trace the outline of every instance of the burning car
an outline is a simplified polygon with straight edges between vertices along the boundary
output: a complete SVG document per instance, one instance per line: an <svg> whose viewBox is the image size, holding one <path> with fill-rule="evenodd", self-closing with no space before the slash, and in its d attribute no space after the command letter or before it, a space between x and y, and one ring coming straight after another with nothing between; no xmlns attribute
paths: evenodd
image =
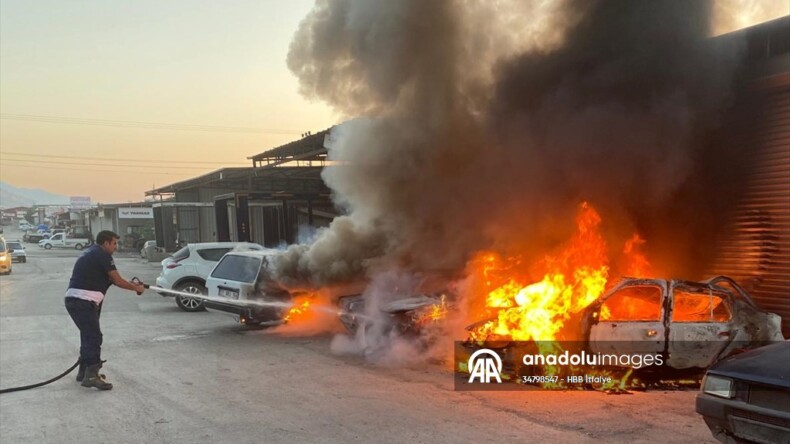
<svg viewBox="0 0 790 444"><path fill-rule="evenodd" d="M706 368L737 349L752 348L768 342L782 341L781 319L778 315L761 310L738 284L728 277L718 276L703 282L656 279L623 279L586 309L582 316L582 336L594 352L632 352L665 354L667 366L675 369ZM631 350L610 350L611 347L632 348Z"/></svg>
<svg viewBox="0 0 790 444"><path fill-rule="evenodd" d="M578 323L569 323L553 340L580 341L582 347L593 353L656 355L664 356L665 369L685 370L704 369L737 350L756 347L771 342L784 340L780 328L781 319L778 315L761 310L738 284L728 277L718 276L703 282L641 278L624 278L578 313ZM471 325L467 329L475 340L492 341L515 340L497 333L499 325L506 317L498 317Z"/></svg>
<svg viewBox="0 0 790 444"><path fill-rule="evenodd" d="M283 253L280 250L261 250L230 252L224 255L211 272L206 281L208 295L203 302L206 309L231 313L239 316L239 320L242 324L255 325L272 322L280 322L291 306L292 294L284 288L278 285L267 276L267 265L272 256Z"/></svg>
<svg viewBox="0 0 790 444"><path fill-rule="evenodd" d="M458 277L447 271L433 271L423 274L418 274L408 279L397 278L390 282L382 283L372 286L378 289L379 293L369 291L352 293L347 292L337 298L340 320L349 333L357 338L362 349L369 351L387 345L380 342L396 337L406 338L417 344L431 342L431 332L434 327L446 321L448 314L457 298L457 293L452 284Z"/></svg>

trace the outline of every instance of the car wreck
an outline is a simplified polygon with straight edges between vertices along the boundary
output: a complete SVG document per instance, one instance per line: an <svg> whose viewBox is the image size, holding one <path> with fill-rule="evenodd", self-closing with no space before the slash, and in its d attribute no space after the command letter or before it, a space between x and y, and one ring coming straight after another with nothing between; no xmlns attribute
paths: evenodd
<svg viewBox="0 0 790 444"><path fill-rule="evenodd" d="M623 279L584 310L581 319L581 337L592 352L659 353L665 356L666 366L676 369L706 368L737 350L757 347L766 343L783 340L780 316L760 309L742 287L732 279L724 276L718 276L702 282L658 279Z"/></svg>
<svg viewBox="0 0 790 444"><path fill-rule="evenodd" d="M759 308L744 289L732 279L724 276L718 276L702 282L653 278L623 278L573 317L557 340L563 341L564 346L593 353L612 353L663 356L663 370L686 370L696 375L716 362L736 352L783 340L780 317ZM418 341L426 340L421 333L435 323L445 322L456 313L458 299L453 291L414 291L371 306L372 302L360 293L338 298L340 319L348 331L364 340L367 330L375 327L377 335L386 334L413 338ZM470 342L486 343L504 347L515 339L494 334L480 333L493 331L483 327L497 321L496 315L467 326Z"/></svg>

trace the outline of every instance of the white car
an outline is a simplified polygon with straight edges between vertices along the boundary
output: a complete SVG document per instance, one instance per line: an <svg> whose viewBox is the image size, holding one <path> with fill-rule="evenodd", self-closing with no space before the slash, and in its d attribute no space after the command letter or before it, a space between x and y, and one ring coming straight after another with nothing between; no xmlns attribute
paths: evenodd
<svg viewBox="0 0 790 444"><path fill-rule="evenodd" d="M157 245L155 240L147 240L143 245L143 246L140 251L141 258L143 258L147 259L147 253L148 249L153 247L154 249Z"/></svg>
<svg viewBox="0 0 790 444"><path fill-rule="evenodd" d="M290 307L292 296L287 290L279 286L266 276L266 267L272 256L283 254L281 250L266 249L262 251L238 251L228 253L218 262L206 281L209 296L204 302L205 307L209 309L238 315L240 323L250 325L258 325L264 323L279 323Z"/></svg>
<svg viewBox="0 0 790 444"><path fill-rule="evenodd" d="M11 254L12 262L17 261L15 262L26 263L26 253L25 248L21 242L17 241L9 241L6 246L14 251Z"/></svg>
<svg viewBox="0 0 790 444"><path fill-rule="evenodd" d="M206 278L219 260L228 252L236 250L240 251L249 250L265 250L262 246L254 243L236 242L216 242L212 243L193 243L179 250L161 262L162 270L156 281L156 286L181 292L202 295L207 295ZM204 310L203 300L164 292L159 292L163 297L174 296L177 304L183 311L192 312Z"/></svg>

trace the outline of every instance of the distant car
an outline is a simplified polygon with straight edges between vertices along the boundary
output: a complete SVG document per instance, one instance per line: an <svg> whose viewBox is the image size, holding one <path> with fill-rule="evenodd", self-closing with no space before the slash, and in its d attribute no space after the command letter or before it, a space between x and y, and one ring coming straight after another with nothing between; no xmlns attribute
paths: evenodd
<svg viewBox="0 0 790 444"><path fill-rule="evenodd" d="M0 236L0 274L11 274L12 270L12 259L11 254L5 240Z"/></svg>
<svg viewBox="0 0 790 444"><path fill-rule="evenodd" d="M23 235L23 241L30 243L37 243L42 240L44 239L48 239L49 237L48 235L44 234L35 233L31 232L28 232Z"/></svg>
<svg viewBox="0 0 790 444"><path fill-rule="evenodd" d="M17 241L7 241L7 247L13 251L11 254L12 262L26 263L26 255L25 248L21 242Z"/></svg>
<svg viewBox="0 0 790 444"><path fill-rule="evenodd" d="M182 248L161 262L162 270L156 281L156 286L177 291L202 295L207 295L206 279L218 261L227 253L233 250L264 250L262 246L254 243L236 242L218 242L214 243L194 243ZM161 291L162 296L175 296L177 305L184 311L193 312L204 310L203 300L180 295L175 295Z"/></svg>
<svg viewBox="0 0 790 444"><path fill-rule="evenodd" d="M248 251L230 252L219 261L211 272L206 282L209 298L204 301L205 308L238 315L240 324L257 325L270 322L279 322L289 308L288 304L293 298L289 292L266 277L265 270L272 256L283 253L279 250L266 249L261 251Z"/></svg>
<svg viewBox="0 0 790 444"><path fill-rule="evenodd" d="M783 341L728 357L712 366L706 373L700 392L696 398L696 410L703 418L715 438L724 443L754 442L759 443L790 443L790 342Z"/></svg>
<svg viewBox="0 0 790 444"><path fill-rule="evenodd" d="M147 258L147 250L151 248L152 247L156 247L157 245L156 241L154 240L149 240L144 243L140 251L140 254L142 258Z"/></svg>

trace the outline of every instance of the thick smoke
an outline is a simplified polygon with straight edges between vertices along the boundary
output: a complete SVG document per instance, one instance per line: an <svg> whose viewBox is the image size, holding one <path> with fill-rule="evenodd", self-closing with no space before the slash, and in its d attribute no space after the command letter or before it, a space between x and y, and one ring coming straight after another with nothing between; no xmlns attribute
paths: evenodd
<svg viewBox="0 0 790 444"><path fill-rule="evenodd" d="M715 124L727 100L733 61L718 57L709 45L710 3L702 1L607 1L571 2L512 1L335 0L319 1L295 34L287 64L299 78L303 94L326 101L351 120L333 129L328 154L334 164L323 172L337 205L348 214L338 218L309 245L292 246L275 271L281 280L325 284L375 274L385 269L418 270L462 267L470 254L484 247L536 255L557 244L572 228L572 215L581 200L593 202L620 235L638 228L649 240L657 220L674 224L674 233L693 228L695 220L665 221L666 209L673 207L694 169L695 151Z"/></svg>

